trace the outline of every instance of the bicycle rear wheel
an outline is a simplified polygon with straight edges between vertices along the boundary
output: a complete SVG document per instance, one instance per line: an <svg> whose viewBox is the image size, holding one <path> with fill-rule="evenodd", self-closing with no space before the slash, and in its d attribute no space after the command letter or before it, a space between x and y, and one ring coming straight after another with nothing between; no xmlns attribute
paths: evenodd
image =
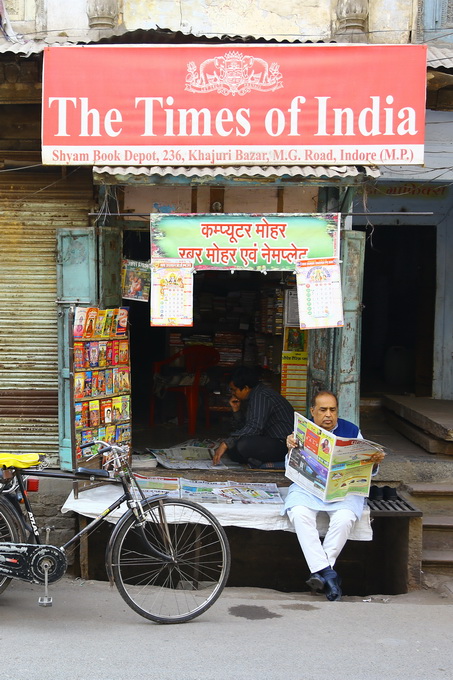
<svg viewBox="0 0 453 680"><path fill-rule="evenodd" d="M230 567L230 551L226 534L217 519L205 508L189 501L168 499L146 501L143 505L147 520L141 530L132 512L112 537L111 547L107 561L113 575L116 586L124 600L134 611L148 619L161 623L181 623L191 620L206 611L218 598L226 584ZM169 562L152 553L152 548L166 555L173 555Z"/></svg>
<svg viewBox="0 0 453 680"><path fill-rule="evenodd" d="M25 542L25 533L22 524L14 511L10 506L7 501L0 497L0 542ZM6 589L11 582L11 578L0 575L0 595Z"/></svg>

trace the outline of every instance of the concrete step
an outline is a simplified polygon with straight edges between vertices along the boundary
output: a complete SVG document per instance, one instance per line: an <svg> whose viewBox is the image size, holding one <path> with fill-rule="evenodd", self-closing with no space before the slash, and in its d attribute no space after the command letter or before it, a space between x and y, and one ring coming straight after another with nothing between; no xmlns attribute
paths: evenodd
<svg viewBox="0 0 453 680"><path fill-rule="evenodd" d="M418 483L411 483L406 485L406 488L409 493L414 496L449 496L453 497L453 483L421 482Z"/></svg>
<svg viewBox="0 0 453 680"><path fill-rule="evenodd" d="M445 551L453 548L453 515L424 515L422 520L423 526L423 549L428 551L437 550Z"/></svg>
<svg viewBox="0 0 453 680"><path fill-rule="evenodd" d="M435 550L423 549L422 554L422 568L424 571L435 572L453 575L453 549Z"/></svg>

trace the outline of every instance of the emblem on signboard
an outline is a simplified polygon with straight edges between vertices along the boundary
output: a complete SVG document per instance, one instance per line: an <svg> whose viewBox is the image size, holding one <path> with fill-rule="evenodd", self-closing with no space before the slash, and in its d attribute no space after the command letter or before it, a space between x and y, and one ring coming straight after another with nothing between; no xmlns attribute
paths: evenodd
<svg viewBox="0 0 453 680"><path fill-rule="evenodd" d="M276 62L269 64L263 59L251 56L244 55L239 52L233 51L226 53L222 56L207 59L201 63L198 69L194 62L189 62L187 66L188 71L185 89L192 92L201 93L216 91L224 95L244 95L252 90L267 91L273 91L283 87L282 76L279 70L279 66Z"/></svg>

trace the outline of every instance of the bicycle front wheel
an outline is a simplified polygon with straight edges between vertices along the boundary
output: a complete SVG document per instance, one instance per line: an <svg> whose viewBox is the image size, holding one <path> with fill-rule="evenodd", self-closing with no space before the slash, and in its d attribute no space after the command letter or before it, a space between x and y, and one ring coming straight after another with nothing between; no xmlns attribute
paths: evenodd
<svg viewBox="0 0 453 680"><path fill-rule="evenodd" d="M218 598L226 584L230 567L230 550L225 532L215 517L203 507L189 501L168 499L146 501L143 505L146 518L144 526L140 527L133 513L118 529L117 535L112 537L111 559L109 565L116 585L122 597L133 610L148 619L161 623L181 623L191 620L206 611ZM165 556L172 558L165 562Z"/></svg>
<svg viewBox="0 0 453 680"><path fill-rule="evenodd" d="M25 533L21 524L13 509L10 506L7 501L0 497L0 542L25 542ZM11 582L11 578L0 575L0 595L6 589Z"/></svg>

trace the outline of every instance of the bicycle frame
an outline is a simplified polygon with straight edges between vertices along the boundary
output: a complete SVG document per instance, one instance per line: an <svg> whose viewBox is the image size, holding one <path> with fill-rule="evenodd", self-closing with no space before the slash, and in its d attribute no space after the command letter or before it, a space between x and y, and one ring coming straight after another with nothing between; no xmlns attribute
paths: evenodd
<svg viewBox="0 0 453 680"><path fill-rule="evenodd" d="M171 563L172 558L159 551L147 541L144 532L140 530L145 520L141 507L141 502L133 498L124 474L116 478L98 476L95 469L92 475L79 473L63 472L47 470L19 469L15 468L12 472L17 481L22 496L27 517L29 522L37 545L42 545L39 531L28 495L25 489L24 477L30 475L36 477L66 479L74 481L97 481L110 484L121 484L123 488L123 493L120 497L94 518L92 522L86 526L60 547L65 551L89 532L95 531L98 526L108 518L123 502L127 502L129 509L133 511L138 521L138 529L142 538L145 542L148 550L157 557Z"/></svg>

